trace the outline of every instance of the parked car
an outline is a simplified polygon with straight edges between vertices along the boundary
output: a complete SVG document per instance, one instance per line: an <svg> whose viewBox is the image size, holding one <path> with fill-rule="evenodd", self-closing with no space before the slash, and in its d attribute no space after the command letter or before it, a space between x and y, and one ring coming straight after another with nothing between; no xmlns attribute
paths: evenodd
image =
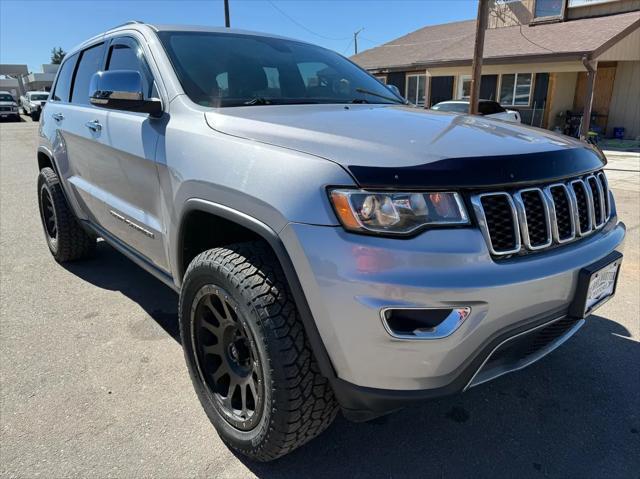
<svg viewBox="0 0 640 479"><path fill-rule="evenodd" d="M45 91L31 91L20 97L20 105L25 115L29 115L33 121L38 121L40 116L41 110L48 99L49 93Z"/></svg>
<svg viewBox="0 0 640 479"><path fill-rule="evenodd" d="M134 21L86 41L66 55L42 115L38 162L38 199L46 243L60 264L92 256L98 236L179 293L179 326L188 370L203 408L224 441L241 453L262 462L280 457L322 433L340 410L350 419L361 422L393 411L410 402L463 391L534 362L549 353L589 322L586 317L614 294L625 228L619 221L603 168L606 159L589 145L566 137L480 117L444 115L410 107L372 76L335 52L310 44L273 35L218 28L146 25Z"/></svg>
<svg viewBox="0 0 640 479"><path fill-rule="evenodd" d="M20 120L17 103L11 93L7 91L0 91L0 119L7 119Z"/></svg>
<svg viewBox="0 0 640 479"><path fill-rule="evenodd" d="M521 118L518 111L505 109L498 102L489 100L480 100L478 108L480 114L488 117L517 123L521 123ZM432 110L448 112L462 113L467 114L469 111L469 100L452 100L438 103L431 107Z"/></svg>

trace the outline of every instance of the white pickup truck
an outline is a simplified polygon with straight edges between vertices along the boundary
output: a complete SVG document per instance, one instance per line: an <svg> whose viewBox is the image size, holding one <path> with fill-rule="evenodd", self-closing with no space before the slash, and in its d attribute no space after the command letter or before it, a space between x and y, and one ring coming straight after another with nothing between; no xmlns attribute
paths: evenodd
<svg viewBox="0 0 640 479"><path fill-rule="evenodd" d="M30 91L20 97L20 106L25 114L30 116L34 122L39 120L41 110L48 99L49 93L45 91Z"/></svg>

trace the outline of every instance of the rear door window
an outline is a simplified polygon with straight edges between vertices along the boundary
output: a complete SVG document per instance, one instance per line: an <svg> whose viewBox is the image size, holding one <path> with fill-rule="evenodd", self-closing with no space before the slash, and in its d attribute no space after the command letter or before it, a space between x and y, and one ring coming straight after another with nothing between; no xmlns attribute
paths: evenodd
<svg viewBox="0 0 640 479"><path fill-rule="evenodd" d="M75 104L84 104L89 105L89 89L92 76L101 69L103 63L104 51L104 42L82 51L74 79L71 102Z"/></svg>
<svg viewBox="0 0 640 479"><path fill-rule="evenodd" d="M69 98L71 83L73 72L79 54L75 54L65 59L61 66L51 98L55 101L68 102Z"/></svg>

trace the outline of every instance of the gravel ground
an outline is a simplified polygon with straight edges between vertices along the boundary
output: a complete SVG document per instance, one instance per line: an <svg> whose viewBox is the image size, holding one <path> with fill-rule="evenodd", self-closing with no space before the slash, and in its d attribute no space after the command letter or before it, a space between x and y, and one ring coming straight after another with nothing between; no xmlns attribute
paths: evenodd
<svg viewBox="0 0 640 479"><path fill-rule="evenodd" d="M580 332L555 353L527 369L453 397L432 400L368 424L351 424L341 418L321 437L275 464L255 464L235 456L223 445L203 413L190 384L177 334L176 294L103 243L95 260L63 267L55 263L46 248L38 218L35 183L37 169L34 155L38 123L0 124L0 477L239 477L290 478L324 476L353 477L592 477L639 478L640 464L640 379L639 256L640 186L633 175L620 179L622 188L615 189L620 215L629 229L617 298L600 309ZM619 159L616 170L627 169L627 163Z"/></svg>

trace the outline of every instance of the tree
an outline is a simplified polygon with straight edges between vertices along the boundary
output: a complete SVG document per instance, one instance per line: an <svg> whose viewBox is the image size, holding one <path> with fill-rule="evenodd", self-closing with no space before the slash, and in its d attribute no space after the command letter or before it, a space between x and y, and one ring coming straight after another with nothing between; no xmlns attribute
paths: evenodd
<svg viewBox="0 0 640 479"><path fill-rule="evenodd" d="M63 51L61 47L57 47L56 49L55 46L52 50L51 55L51 63L54 64L60 64L66 54L67 53Z"/></svg>

